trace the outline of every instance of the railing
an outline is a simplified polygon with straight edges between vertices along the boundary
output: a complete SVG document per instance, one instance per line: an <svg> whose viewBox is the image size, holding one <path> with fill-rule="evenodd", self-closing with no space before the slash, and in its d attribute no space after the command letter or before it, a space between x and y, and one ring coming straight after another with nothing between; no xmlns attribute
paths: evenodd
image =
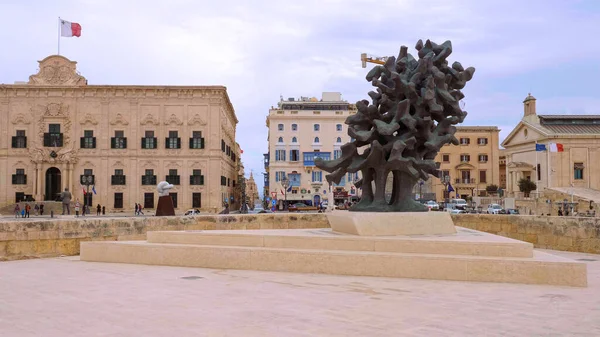
<svg viewBox="0 0 600 337"><path fill-rule="evenodd" d="M142 185L156 185L157 183L156 175L142 175L141 180Z"/></svg>
<svg viewBox="0 0 600 337"><path fill-rule="evenodd" d="M466 179L462 179L459 178L455 179L455 184L476 184L476 179L472 178Z"/></svg>
<svg viewBox="0 0 600 337"><path fill-rule="evenodd" d="M180 176L178 175L166 175L165 180L170 184L176 185L180 185Z"/></svg>
<svg viewBox="0 0 600 337"><path fill-rule="evenodd" d="M111 185L126 185L126 176L124 175L112 175L111 178Z"/></svg>

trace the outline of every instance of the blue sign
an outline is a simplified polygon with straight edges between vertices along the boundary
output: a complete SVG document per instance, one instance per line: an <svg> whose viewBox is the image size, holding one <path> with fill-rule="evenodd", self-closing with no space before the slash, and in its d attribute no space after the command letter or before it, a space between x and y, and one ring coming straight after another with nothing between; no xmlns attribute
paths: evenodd
<svg viewBox="0 0 600 337"><path fill-rule="evenodd" d="M267 202L270 202L272 200L270 199L272 198L268 197L266 198Z"/></svg>
<svg viewBox="0 0 600 337"><path fill-rule="evenodd" d="M276 204L276 200L272 200L272 205L275 206Z"/></svg>

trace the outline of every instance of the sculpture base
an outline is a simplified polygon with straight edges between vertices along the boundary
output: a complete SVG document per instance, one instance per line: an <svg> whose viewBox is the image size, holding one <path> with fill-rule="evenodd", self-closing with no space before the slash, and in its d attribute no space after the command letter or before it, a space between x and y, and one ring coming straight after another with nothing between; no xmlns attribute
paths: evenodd
<svg viewBox="0 0 600 337"><path fill-rule="evenodd" d="M175 212L173 202L171 197L169 196L160 196L158 202L156 210L156 216L174 216Z"/></svg>
<svg viewBox="0 0 600 337"><path fill-rule="evenodd" d="M455 227L449 212L408 212L396 213L374 212L357 212L335 211L327 215L330 224L333 231L343 233L364 236L384 236L407 235L428 235L451 234L457 233Z"/></svg>

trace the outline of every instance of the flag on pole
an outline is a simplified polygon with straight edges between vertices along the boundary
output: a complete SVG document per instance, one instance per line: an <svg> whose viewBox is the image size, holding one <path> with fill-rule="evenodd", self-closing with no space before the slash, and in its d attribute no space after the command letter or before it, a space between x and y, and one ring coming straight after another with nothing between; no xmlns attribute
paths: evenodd
<svg viewBox="0 0 600 337"><path fill-rule="evenodd" d="M61 25L61 36L64 37L80 37L81 35L81 29L82 29L80 24L63 20L62 19L60 23Z"/></svg>
<svg viewBox="0 0 600 337"><path fill-rule="evenodd" d="M545 144L537 144L536 142L536 151L546 151L547 149Z"/></svg>
<svg viewBox="0 0 600 337"><path fill-rule="evenodd" d="M563 144L557 143L550 143L550 152L564 152L564 149Z"/></svg>
<svg viewBox="0 0 600 337"><path fill-rule="evenodd" d="M285 194L283 189L281 189L281 194L284 195Z"/></svg>
<svg viewBox="0 0 600 337"><path fill-rule="evenodd" d="M82 185L82 189L84 196L86 193L86 191L84 187Z"/></svg>
<svg viewBox="0 0 600 337"><path fill-rule="evenodd" d="M95 185L93 185L92 190L94 194L97 194L95 189Z"/></svg>
<svg viewBox="0 0 600 337"><path fill-rule="evenodd" d="M448 184L448 192L452 192L455 191L451 184L449 182Z"/></svg>
<svg viewBox="0 0 600 337"><path fill-rule="evenodd" d="M291 192L292 190L292 186L289 186L289 189L288 187L287 192Z"/></svg>

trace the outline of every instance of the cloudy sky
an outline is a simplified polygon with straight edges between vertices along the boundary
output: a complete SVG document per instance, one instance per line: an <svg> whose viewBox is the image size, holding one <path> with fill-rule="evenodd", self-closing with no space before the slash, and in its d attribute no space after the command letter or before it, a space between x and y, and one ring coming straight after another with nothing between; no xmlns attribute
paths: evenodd
<svg viewBox="0 0 600 337"><path fill-rule="evenodd" d="M277 103L279 97L320 96L322 91L340 91L346 100L353 102L365 98L371 87L364 77L369 69L361 68L360 53L365 52L376 55L397 55L400 45L407 45L415 55L414 46L418 39L431 39L439 44L448 39L453 42L454 52L449 59L477 69L474 79L466 86L465 109L470 113L464 125L498 125L501 129L502 140L521 117L523 100L529 91L537 98L538 113L557 114L600 114L600 100L594 78L600 77L600 1L592 0L471 0L303 0L221 1L193 0L119 0L82 0L72 1L0 0L0 39L3 47L0 53L0 84L23 80L36 71L37 61L57 52L57 17L80 23L82 28L82 38L62 38L61 54L78 62L78 68L91 84L198 85L226 85L238 118L237 139L244 151L243 160L248 173L252 170L260 178L262 170L262 154L267 150L267 132L265 120L269 108Z"/></svg>

